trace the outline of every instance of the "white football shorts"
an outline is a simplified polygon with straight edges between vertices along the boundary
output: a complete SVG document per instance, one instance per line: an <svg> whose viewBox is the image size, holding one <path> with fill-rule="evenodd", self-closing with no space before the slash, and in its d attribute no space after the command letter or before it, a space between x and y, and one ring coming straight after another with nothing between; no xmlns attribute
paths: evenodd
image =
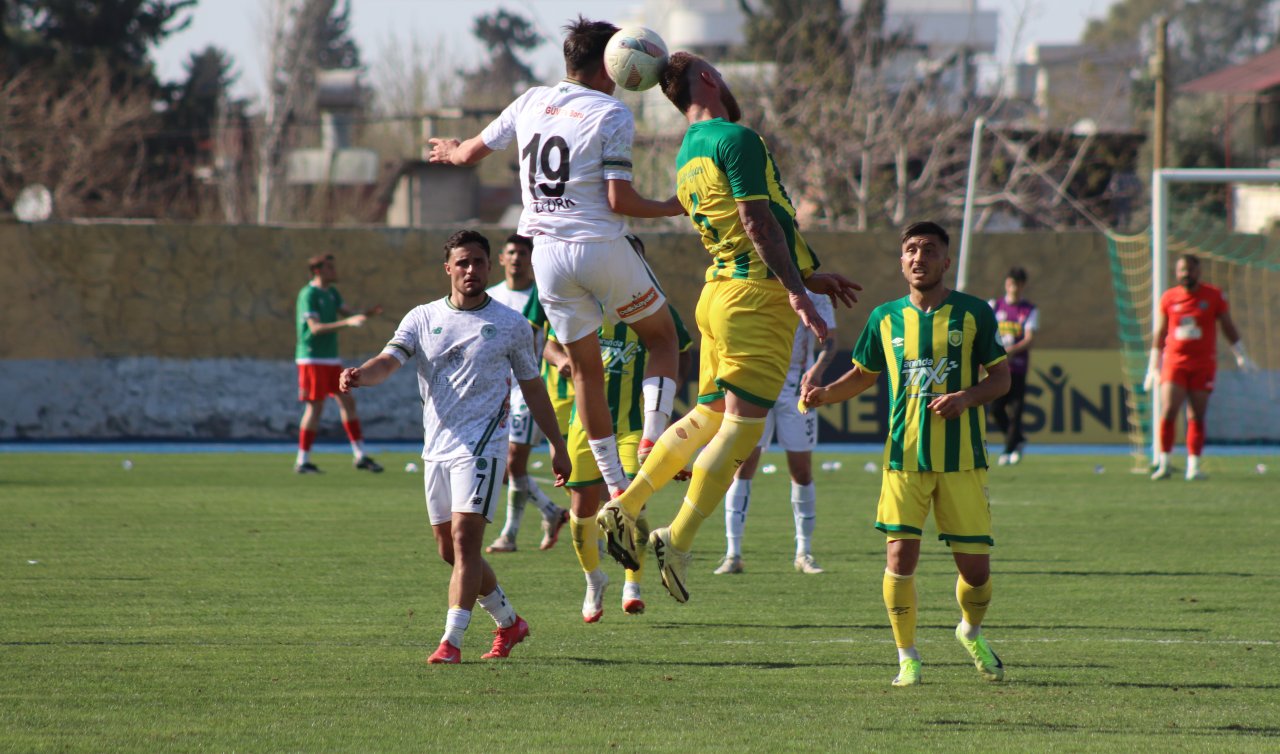
<svg viewBox="0 0 1280 754"><path fill-rule="evenodd" d="M423 460L424 482L427 508L431 525L435 526L451 520L453 513L475 513L483 515L487 522L491 522L499 495L502 489L506 463L504 459L480 457L466 457L436 462Z"/></svg>
<svg viewBox="0 0 1280 754"><path fill-rule="evenodd" d="M767 450L773 441L776 431L777 441L783 450L790 452L813 451L817 443L818 424L816 411L800 413L796 398L790 390L784 389L783 394L767 415L764 432L757 447Z"/></svg>
<svg viewBox="0 0 1280 754"><path fill-rule="evenodd" d="M509 443L532 446L536 446L541 444L545 436L533 418L530 411L521 394L515 391L510 395L509 430Z"/></svg>
<svg viewBox="0 0 1280 754"><path fill-rule="evenodd" d="M610 241L582 242L563 241L544 235L536 235L532 260L540 301L560 343L571 343L597 331L603 321L632 323L664 309L666 298L655 276L645 261L624 236Z"/></svg>

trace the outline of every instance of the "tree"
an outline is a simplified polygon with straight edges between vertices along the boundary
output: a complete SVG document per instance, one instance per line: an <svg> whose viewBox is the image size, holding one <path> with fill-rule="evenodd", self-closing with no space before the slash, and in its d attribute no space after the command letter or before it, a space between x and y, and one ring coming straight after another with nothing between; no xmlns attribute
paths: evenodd
<svg viewBox="0 0 1280 754"><path fill-rule="evenodd" d="M466 101L472 106L503 105L514 95L517 89L534 82L535 76L528 64L521 60L516 51L532 51L544 41L527 19L499 9L496 13L479 16L473 21L472 34L491 52L488 62L473 71L463 72Z"/></svg>
<svg viewBox="0 0 1280 754"><path fill-rule="evenodd" d="M1264 51L1276 43L1280 3L1275 0L1120 0L1111 7L1106 18L1091 21L1086 28L1081 41L1102 48L1139 39L1147 50L1151 50L1155 18L1162 14L1169 19L1169 56L1172 83L1176 86Z"/></svg>
<svg viewBox="0 0 1280 754"><path fill-rule="evenodd" d="M182 14L196 4L196 0L97 0L90 2L71 0L7 0L0 4L0 22L4 27L0 38L6 42L5 71L12 75L33 65L43 70L41 77L60 86L70 86L86 71L101 63L107 66L117 87L128 81L154 86L156 82L149 57L149 49L167 36L186 27L192 19Z"/></svg>
<svg viewBox="0 0 1280 754"><path fill-rule="evenodd" d="M0 206L10 206L23 186L40 182L52 191L57 217L98 216L135 216L148 213L153 206L148 185L143 181L146 165L144 143L158 129L150 92L140 87L122 87L115 82L115 71L105 62L98 62L60 90L48 86L39 67L31 66L0 84L0 188Z"/></svg>
<svg viewBox="0 0 1280 754"><path fill-rule="evenodd" d="M360 49L352 37L350 28L351 0L346 0L340 8L335 8L331 15L326 18L322 28L317 53L317 65L319 69L356 69L362 67Z"/></svg>

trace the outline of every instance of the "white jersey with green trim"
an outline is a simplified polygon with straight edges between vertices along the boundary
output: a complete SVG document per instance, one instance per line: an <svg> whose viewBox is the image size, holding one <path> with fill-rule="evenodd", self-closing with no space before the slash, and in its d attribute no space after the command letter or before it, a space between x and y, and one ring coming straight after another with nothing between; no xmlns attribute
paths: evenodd
<svg viewBox="0 0 1280 754"><path fill-rule="evenodd" d="M490 297L478 309L458 310L445 298L414 308L404 318L384 350L403 364L414 359L423 406L424 445L422 459L436 462L468 457L506 458L508 398L513 377L520 380L539 379L534 353L532 330L523 316Z"/></svg>

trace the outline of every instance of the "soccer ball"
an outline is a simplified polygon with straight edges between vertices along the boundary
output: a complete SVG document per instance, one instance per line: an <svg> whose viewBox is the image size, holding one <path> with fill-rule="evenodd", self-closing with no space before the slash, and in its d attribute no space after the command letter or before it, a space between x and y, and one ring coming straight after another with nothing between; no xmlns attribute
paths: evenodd
<svg viewBox="0 0 1280 754"><path fill-rule="evenodd" d="M604 64L609 75L618 86L630 91L641 91L651 88L657 83L668 60L667 46L657 33L645 27L624 27L614 34L607 44L604 54Z"/></svg>

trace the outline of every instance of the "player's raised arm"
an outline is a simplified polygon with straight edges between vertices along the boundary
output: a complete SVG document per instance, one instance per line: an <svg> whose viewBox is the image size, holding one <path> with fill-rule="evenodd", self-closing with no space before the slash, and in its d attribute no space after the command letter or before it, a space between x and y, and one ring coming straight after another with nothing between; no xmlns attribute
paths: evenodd
<svg viewBox="0 0 1280 754"><path fill-rule="evenodd" d="M431 149L428 155L428 162L435 163L451 164L457 166L471 165L479 162L492 153L492 149L487 146L481 136L477 135L463 142L452 138L429 138Z"/></svg>

